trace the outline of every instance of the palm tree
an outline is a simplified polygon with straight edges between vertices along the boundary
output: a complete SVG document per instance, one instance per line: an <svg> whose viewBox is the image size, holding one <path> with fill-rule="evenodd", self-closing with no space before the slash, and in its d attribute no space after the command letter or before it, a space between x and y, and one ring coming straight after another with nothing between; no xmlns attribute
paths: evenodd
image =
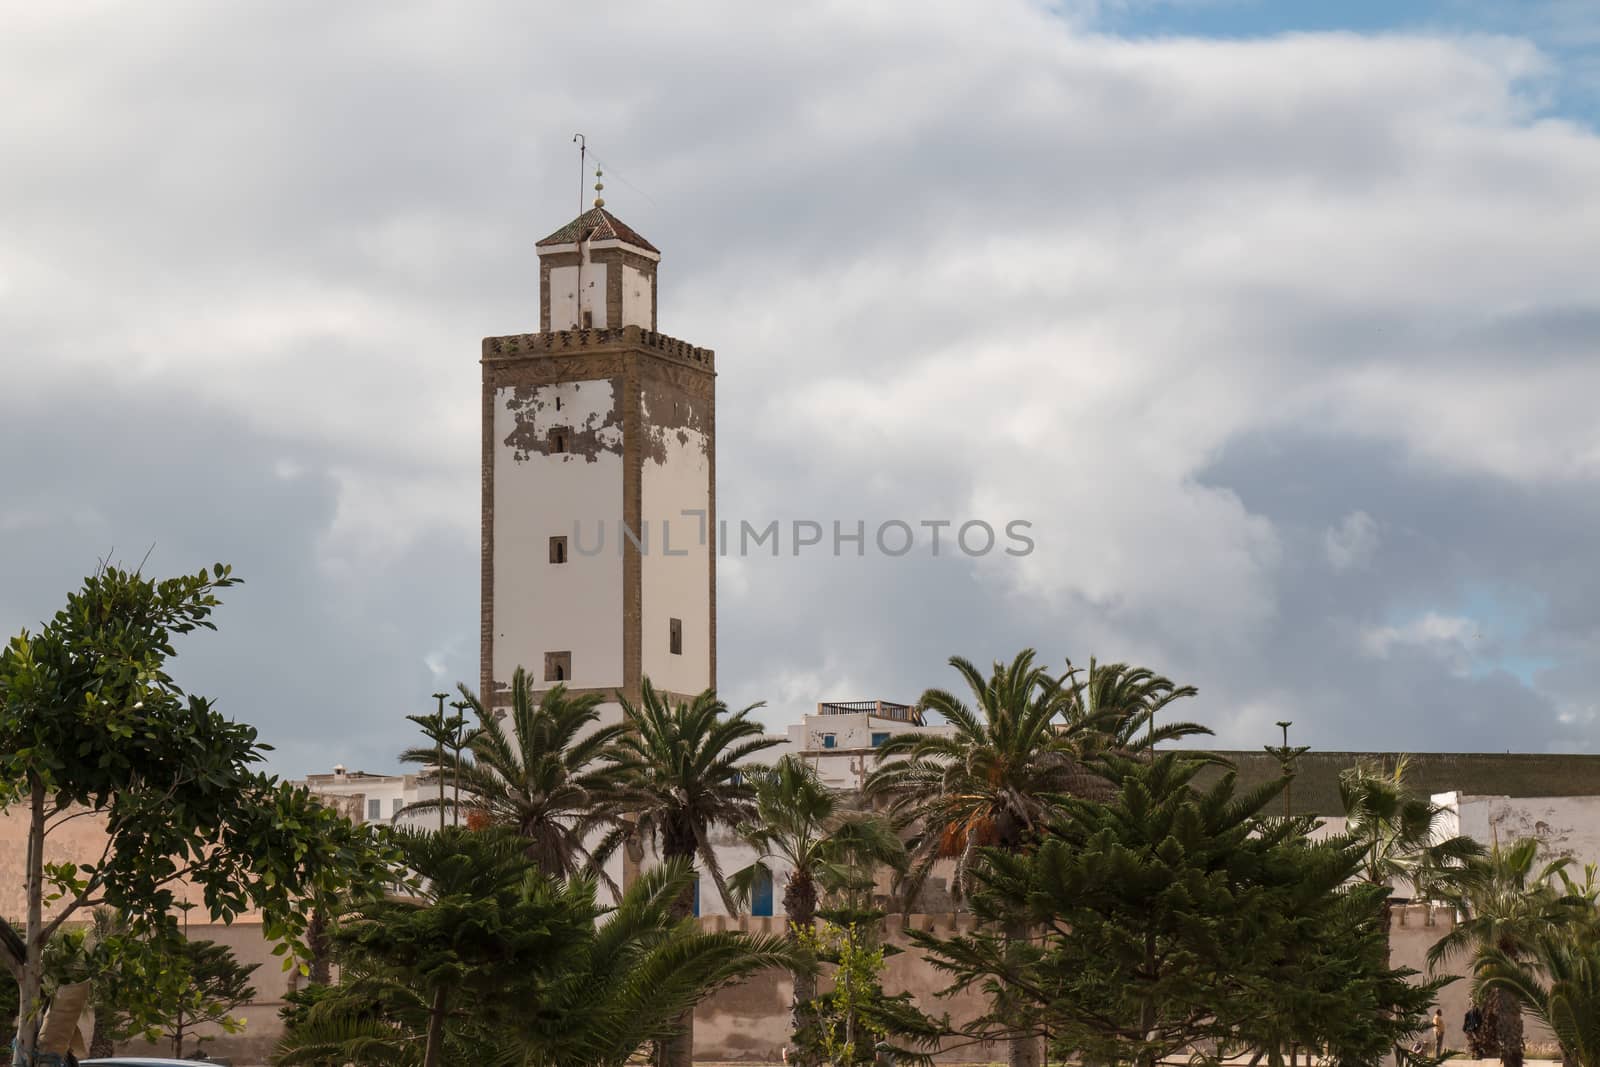
<svg viewBox="0 0 1600 1067"><path fill-rule="evenodd" d="M1153 751L1158 744L1197 735L1210 735L1210 729L1193 722L1173 722L1156 726L1159 715L1173 702L1198 695L1195 686L1180 686L1149 669L1122 663L1101 664L1091 656L1087 672L1081 673L1069 663L1069 702L1063 716L1078 738L1079 755L1085 758L1103 751L1124 755Z"/></svg>
<svg viewBox="0 0 1600 1067"><path fill-rule="evenodd" d="M681 1020L691 1018L694 1006L719 988L770 968L794 965L793 951L781 937L753 937L735 931L701 932L695 922L678 917L678 903L691 888L696 874L688 864L677 860L642 874L578 949L565 957L563 971L543 986L538 1010L521 1013L511 1043L516 1058L503 1060L528 1067L620 1067L647 1041L661 1046L680 1034Z"/></svg>
<svg viewBox="0 0 1600 1067"><path fill-rule="evenodd" d="M511 714L505 724L487 717L479 701L462 687L464 701L480 722L459 754L430 748L410 748L401 758L407 762L438 765L442 776L456 778L459 798L425 799L404 809L405 813L450 809L481 815L490 825L507 827L526 842L526 853L545 874L560 878L593 871L603 878L602 864L621 838L624 824L619 812L621 776L616 764L608 759L624 729L622 725L598 726L600 695L575 695L557 684L535 702L527 673L520 667L513 673Z"/></svg>
<svg viewBox="0 0 1600 1067"><path fill-rule="evenodd" d="M773 872L768 860L780 860L787 868L783 900L791 941L814 927L820 890L867 880L880 865L903 870L906 849L890 823L879 815L849 808L843 795L827 788L812 768L793 756L784 756L771 769L752 773L756 793L754 817L737 828L741 837L757 851L757 861L729 877L731 893L741 905L751 899L759 882L771 882ZM797 1037L809 1022L810 1007L816 996L815 970L804 961L793 970L792 1030Z"/></svg>
<svg viewBox="0 0 1600 1067"><path fill-rule="evenodd" d="M768 968L792 964L791 953L781 938L756 938L733 932L701 933L693 923L673 916L675 905L694 874L676 862L648 872L631 885L613 910L598 906L595 881L583 877L561 887L536 874L520 890L524 901L543 901L575 936L556 951L528 960L529 971L503 990L498 1008L481 999L474 1015L454 1015L442 1041L448 1063L487 1063L536 1067L621 1067L643 1045L672 1036L680 1016L722 986ZM345 983L332 996L313 1005L302 1021L290 1027L275 1052L274 1063L304 1067L421 1067L431 1013L430 998L370 959L348 958Z"/></svg>
<svg viewBox="0 0 1600 1067"><path fill-rule="evenodd" d="M1573 901L1555 890L1556 881L1572 861L1563 857L1535 869L1539 841L1526 837L1503 851L1496 840L1489 854L1468 860L1450 888L1440 894L1445 902L1457 908L1458 922L1428 953L1429 969L1471 950L1480 961L1491 955L1499 961L1521 961L1552 926L1573 919ZM1523 1059L1523 1023L1517 994L1510 984L1496 985L1500 1058L1505 1067L1520 1067Z"/></svg>
<svg viewBox="0 0 1600 1067"><path fill-rule="evenodd" d="M639 836L652 841L663 860L684 862L692 871L697 858L711 876L729 912L736 909L709 836L714 827L735 828L755 816L755 786L746 778L745 760L781 741L764 737L761 725L748 716L762 704L754 704L733 714L710 688L688 701L674 701L644 678L638 705L622 700L626 729L609 756L625 785L628 808L636 818ZM692 1016L684 1019L682 1032L661 1045L660 1059L664 1067L687 1067L692 1058ZM674 906L677 917L687 917L692 912L695 882L688 881Z"/></svg>
<svg viewBox="0 0 1600 1067"><path fill-rule="evenodd" d="M1087 766L1090 758L1110 751L1135 752L1161 741L1210 731L1190 723L1168 724L1152 734L1148 728L1155 713L1176 697L1193 695L1195 691L1119 664L1093 670L1083 679L1075 668L1058 677L1034 663L1034 650L1023 650L1009 664L995 663L987 678L968 660L955 656L948 662L963 676L976 711L948 690L928 689L920 705L945 717L954 733L911 732L895 735L878 748L879 766L867 780L867 792L889 799L889 811L900 824L912 827L904 901L909 908L937 860L956 860L950 891L958 899L964 895L984 845L1016 850L1033 847L1050 818L1055 796L1110 796L1110 786Z"/></svg>
<svg viewBox="0 0 1600 1067"><path fill-rule="evenodd" d="M937 860L954 860L951 894L959 899L970 883L984 846L1024 852L1036 846L1051 819L1055 797L1108 797L1111 785L1088 769L1085 760L1112 750L1137 750L1152 743L1149 727L1155 712L1175 698L1195 691L1119 665L1093 670L1082 680L1075 669L1056 677L1034 662L1034 650L1023 650L1008 664L996 662L986 678L972 662L957 656L949 661L965 682L976 710L948 690L930 689L921 696L921 707L941 714L954 729L951 734L909 733L893 736L878 749L879 766L867 780L868 793L888 798L890 815L910 830L908 875L903 881L903 905L909 910ZM1009 1055L1012 1067L1028 1067L1039 1062L1040 1041L1032 1035L1012 1038ZM1162 728L1155 741L1209 731L1187 724ZM1021 940L1027 931L1019 922L1007 934Z"/></svg>
<svg viewBox="0 0 1600 1067"><path fill-rule="evenodd" d="M1362 864L1358 879L1367 884L1383 886L1408 885L1416 899L1426 899L1448 892L1463 863L1482 854L1481 846L1466 836L1445 837L1441 826L1447 809L1409 791L1404 781L1408 760L1401 755L1391 771L1362 763L1341 773L1339 789L1346 820L1345 834L1362 847ZM1382 916L1387 940L1393 899L1384 901Z"/></svg>
<svg viewBox="0 0 1600 1067"><path fill-rule="evenodd" d="M1591 928L1583 929L1547 927L1523 944L1523 951L1513 955L1491 947L1479 953L1475 988L1499 995L1509 995L1515 1004L1528 1010L1551 1030L1560 1044L1564 1067L1600 1067L1600 944Z"/></svg>

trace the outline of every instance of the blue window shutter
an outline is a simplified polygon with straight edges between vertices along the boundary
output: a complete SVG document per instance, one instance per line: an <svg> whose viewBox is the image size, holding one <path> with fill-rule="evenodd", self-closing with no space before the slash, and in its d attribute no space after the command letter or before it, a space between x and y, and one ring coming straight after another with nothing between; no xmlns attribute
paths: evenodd
<svg viewBox="0 0 1600 1067"><path fill-rule="evenodd" d="M771 872L762 871L758 873L752 897L751 914L756 917L771 917L774 913L774 886Z"/></svg>
<svg viewBox="0 0 1600 1067"><path fill-rule="evenodd" d="M695 917L699 917L701 913L700 890L700 882L697 874L694 883L693 914Z"/></svg>

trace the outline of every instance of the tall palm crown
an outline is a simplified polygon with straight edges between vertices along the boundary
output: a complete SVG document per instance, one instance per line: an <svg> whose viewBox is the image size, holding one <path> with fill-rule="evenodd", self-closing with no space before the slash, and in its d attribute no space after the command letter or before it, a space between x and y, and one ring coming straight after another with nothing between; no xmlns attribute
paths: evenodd
<svg viewBox="0 0 1600 1067"><path fill-rule="evenodd" d="M1163 711L1173 702L1198 695L1195 686L1180 686L1149 669L1122 663L1101 664L1091 656L1087 673L1068 666L1069 701L1064 716L1070 728L1083 725L1077 733L1079 748L1085 756L1106 752L1128 755L1152 749L1157 745L1191 736L1212 734L1209 728L1194 722L1156 722Z"/></svg>
<svg viewBox="0 0 1600 1067"><path fill-rule="evenodd" d="M439 766L446 779L459 777L462 811L511 830L524 841L526 854L547 876L566 877L588 872L601 873L601 865L620 837L623 824L619 811L623 778L616 764L608 759L624 729L623 725L598 726L600 697L595 694L574 695L558 684L535 702L527 673L520 667L513 673L511 714L504 722L487 717L478 699L463 687L461 692L480 723L459 758L431 747L407 750L403 761ZM457 808L454 798L426 799L406 808L407 813Z"/></svg>
<svg viewBox="0 0 1600 1067"><path fill-rule="evenodd" d="M772 767L749 773L756 790L753 817L738 827L740 836L757 851L757 861L733 875L729 882L739 901L749 900L757 880L772 876L768 860L779 860L789 868L784 893L784 911L793 925L808 929L815 918L819 892L854 883L862 875L884 865L898 870L905 865L905 848L889 821L876 814L851 808L845 796L826 787L812 768L796 757L784 756Z"/></svg>
<svg viewBox="0 0 1600 1067"><path fill-rule="evenodd" d="M1479 963L1493 958L1502 967L1525 960L1539 945L1539 938L1553 929L1578 921L1590 907L1556 889L1556 884L1571 861L1564 857L1538 866L1538 839L1526 838L1503 851L1496 841L1488 854L1468 859L1440 896L1457 910L1458 922L1427 954L1430 968L1471 950ZM1515 989L1504 983L1493 987L1498 1000L1498 1026L1502 1063L1520 1064L1523 1041L1521 1010Z"/></svg>
<svg viewBox="0 0 1600 1067"><path fill-rule="evenodd" d="M1361 763L1341 774L1339 789L1346 820L1345 833L1364 847L1360 879L1368 884L1393 886L1397 883L1410 887L1419 899L1444 893L1464 862L1483 853L1481 847L1465 836L1445 837L1442 830L1445 808L1409 791L1404 780L1408 761L1402 756L1390 771Z"/></svg>
<svg viewBox="0 0 1600 1067"><path fill-rule="evenodd" d="M749 716L761 703L732 713L710 688L688 701L675 702L644 679L638 705L623 699L624 730L606 756L625 791L627 808L636 816L638 832L655 843L663 859L698 860L711 875L730 913L735 907L709 836L715 826L734 828L754 816L755 788L739 765L754 755L782 741L764 737L761 725Z"/></svg>
<svg viewBox="0 0 1600 1067"><path fill-rule="evenodd" d="M1087 797L1108 795L1111 787L1086 766L1087 758L1114 749L1137 750L1150 743L1145 728L1157 707L1195 691L1120 665L1097 669L1081 680L1076 669L1057 677L1035 662L1034 650L1023 650L1008 664L996 662L986 678L972 662L957 656L949 661L966 682L974 708L949 691L930 688L921 698L922 708L941 714L954 729L950 736L910 732L893 736L878 749L879 766L867 780L867 792L888 798L895 821L912 829L908 844L912 861L903 886L908 907L938 859L956 860L952 894L964 894L982 846L1021 848L1036 843L1049 819L1054 798L1064 795ZM1204 731L1189 723L1161 729L1157 741Z"/></svg>

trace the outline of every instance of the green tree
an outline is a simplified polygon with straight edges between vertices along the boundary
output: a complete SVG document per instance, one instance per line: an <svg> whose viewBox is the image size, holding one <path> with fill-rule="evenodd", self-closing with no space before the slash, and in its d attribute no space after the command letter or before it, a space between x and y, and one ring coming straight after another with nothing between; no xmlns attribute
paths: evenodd
<svg viewBox="0 0 1600 1067"><path fill-rule="evenodd" d="M934 1020L917 1009L909 992L890 997L881 986L887 957L898 952L883 944L875 934L884 913L877 911L862 915L840 916L858 921L837 922L826 918L819 928L799 930L800 945L809 956L834 966L831 989L812 1000L805 1028L797 1032L792 1062L825 1062L843 1067L874 1062L882 1051L893 1062L931 1063L930 1050L936 1049L948 1026L948 1019Z"/></svg>
<svg viewBox="0 0 1600 1067"><path fill-rule="evenodd" d="M197 574L158 581L111 566L97 571L37 633L23 631L0 650L0 809L20 808L29 836L23 886L28 910L21 928L0 918L0 955L20 986L16 1064L31 1065L38 1045L44 948L63 923L100 904L115 908L146 929L170 924L179 885L193 886L212 920L227 921L247 910L260 910L266 935L299 949L308 900L319 892L378 883L386 864L368 834L315 802L308 794L253 769L265 752L252 727L225 719L205 699L185 693L167 672L176 637L209 628L218 592L238 582L221 564ZM66 820L91 815L106 825L104 854L86 863L47 860L52 835Z"/></svg>
<svg viewBox="0 0 1600 1067"><path fill-rule="evenodd" d="M1075 751L1081 759L1100 753L1128 754L1153 750L1160 743L1212 732L1206 726L1190 722L1157 723L1161 714L1171 703L1198 695L1194 686L1180 686L1149 669L1118 662L1103 665L1091 656L1087 672L1070 667L1067 676L1067 705L1063 713L1069 732L1075 737Z"/></svg>
<svg viewBox="0 0 1600 1067"><path fill-rule="evenodd" d="M344 952L375 963L406 981L428 1004L424 1067L435 1067L444 1061L446 1028L453 1003L469 998L485 1005L497 1003L505 987L542 957L558 954L582 936L574 921L552 922L552 909L522 898L523 884L531 868L520 840L512 835L448 827L440 833L401 829L394 832L409 869L423 881L416 895L383 897L360 906L345 915L333 937Z"/></svg>
<svg viewBox="0 0 1600 1067"><path fill-rule="evenodd" d="M1539 840L1526 837L1503 851L1496 840L1488 854L1468 859L1441 898L1457 910L1458 923L1428 951L1430 969L1469 952L1479 959L1492 952L1497 959L1520 960L1532 951L1540 936L1553 927L1575 919L1575 901L1557 890L1558 881L1572 861L1564 857L1538 866ZM1497 1035L1501 1062L1508 1067L1521 1067L1524 1053L1523 1019L1516 991L1508 984L1495 985Z"/></svg>
<svg viewBox="0 0 1600 1067"><path fill-rule="evenodd" d="M444 750L449 744L458 756L466 717L459 712L454 716L445 716L443 706L449 694L441 692L432 695L438 702L437 712L421 715L406 715L407 720L418 726L424 737L434 744L430 755L426 749L410 749L402 757L403 762L423 763L430 769L424 777L424 783L431 777L438 790L438 802L428 805L412 805L413 811L425 808L437 811L441 832L445 827L446 802L445 797Z"/></svg>
<svg viewBox="0 0 1600 1067"><path fill-rule="evenodd" d="M1346 770L1340 777L1339 789L1346 820L1345 833L1361 846L1362 860L1357 876L1367 884L1385 887L1406 886L1417 899L1436 898L1448 890L1462 863L1482 854L1482 847L1464 835L1445 836L1443 825L1446 808L1409 791L1404 780L1408 762L1404 755L1396 760L1391 771L1365 763Z"/></svg>
<svg viewBox="0 0 1600 1067"><path fill-rule="evenodd" d="M1549 1028L1560 1044L1564 1067L1600 1067L1600 942L1588 931L1548 926L1523 943L1517 953L1510 953L1488 946L1478 956L1476 984L1479 990L1495 994L1507 994Z"/></svg>
<svg viewBox="0 0 1600 1067"><path fill-rule="evenodd" d="M189 940L185 939L176 953L168 956L167 965L182 974L185 993L164 1029L164 1036L171 1042L173 1058L182 1058L185 1037L200 1025L219 1024L227 1032L237 1032L244 1025L231 1014L256 996L249 979L258 966L241 964L228 947L208 940Z"/></svg>
<svg viewBox="0 0 1600 1067"><path fill-rule="evenodd" d="M439 764L443 775L457 781L458 796L425 800L407 807L408 812L455 808L516 833L524 842L528 856L550 877L568 877L588 872L599 874L606 855L622 837L622 771L608 757L624 729L621 725L599 726L599 695L571 693L564 685L555 685L535 701L529 675L520 667L513 674L511 715L504 723L488 718L479 702L462 686L463 699L480 722L460 751L443 751L452 744L448 733L442 735L441 748L413 748L402 755L405 762Z"/></svg>
<svg viewBox="0 0 1600 1067"><path fill-rule="evenodd" d="M759 883L770 883L774 875L771 861L776 860L786 868L783 901L791 938L798 940L814 928L820 889L871 877L880 868L904 869L905 847L887 820L871 812L852 809L843 795L827 788L812 769L801 760L787 755L769 769L748 772L755 787L754 816L738 828L739 835L758 853L755 862L728 878L735 901L746 906ZM815 972L804 960L793 973L792 1032L797 1035L809 1024L810 1004L816 995Z"/></svg>
<svg viewBox="0 0 1600 1067"><path fill-rule="evenodd" d="M483 868L490 885L503 885L502 859L520 862L525 870L519 889L508 898L497 888L491 905L474 908L477 918L460 927L467 940L493 914L512 952L490 965L495 975L473 975L471 982L485 986L482 995L458 999L462 1010L433 1011L436 997L414 982L419 959L444 960L444 949L419 955L357 933L341 935L340 952L346 967L346 984L314 997L296 1012L275 1056L275 1063L319 1067L354 1064L378 1067L421 1067L428 1053L428 1034L439 1028L449 1062L482 1062L535 1067L620 1067L646 1043L663 1041L675 1033L680 1016L719 987L770 967L788 965L791 955L781 938L750 938L736 932L701 933L694 923L674 916L674 907L693 874L679 862L649 871L629 887L614 910L599 907L592 877L558 883L542 875L514 846L505 852L469 846L464 869Z"/></svg>
<svg viewBox="0 0 1600 1067"><path fill-rule="evenodd" d="M1090 1061L1153 1065L1196 1048L1216 1048L1218 1057L1254 1052L1278 1063L1289 1047L1327 1046L1344 1062L1372 1062L1392 1042L1418 1029L1440 983L1411 985L1408 971L1390 969L1379 929L1380 894L1362 886L1350 895L1340 889L1360 865L1360 844L1346 839L1310 844L1305 820L1268 819L1263 812L1282 787L1281 782L1238 795L1232 773L1202 792L1192 787L1202 761L1171 751L1147 760L1108 755L1103 768L1116 793L1109 800L1065 798L1050 832L1033 852L987 849L972 907L986 925L967 935L944 939L920 932L913 937L954 980L956 989L977 988L990 994L992 1010L967 1030L974 1036L1010 1035L1027 1026L1049 1033L1061 1049ZM1038 933L1028 942L997 933L1021 923Z"/></svg>
<svg viewBox="0 0 1600 1067"><path fill-rule="evenodd" d="M868 793L888 797L891 816L909 831L910 863L902 891L908 911L937 861L953 860L952 895L961 899L981 865L981 850L988 846L1016 854L1035 848L1060 796L1104 796L1110 787L1083 762L1089 755L1125 749L1138 751L1157 742L1206 731L1185 723L1151 731L1152 714L1173 694L1190 695L1193 689L1177 690L1164 679L1117 665L1096 669L1083 679L1073 670L1056 677L1034 662L1035 652L1025 649L1008 664L995 663L989 676L960 656L949 660L965 682L975 708L947 690L929 689L920 700L922 708L942 715L954 729L949 735L904 732L879 747L879 766L867 781ZM1030 1067L1039 1061L1039 1041L1021 1035L1010 1042L1011 1067ZM1009 936L1021 939L1025 930L1013 926Z"/></svg>
<svg viewBox="0 0 1600 1067"><path fill-rule="evenodd" d="M752 757L780 741L764 737L761 725L749 717L760 703L732 713L710 688L687 701L675 701L644 679L639 704L622 700L626 727L610 759L622 773L629 807L642 837L653 842L664 861L679 861L694 870L696 858L710 875L730 913L736 908L709 837L715 827L737 828L755 815L755 788L743 765ZM664 1067L687 1067L692 1059L692 1016L684 1017L680 1034L664 1043L659 1057ZM691 914L695 882L685 882L674 912L680 919Z"/></svg>

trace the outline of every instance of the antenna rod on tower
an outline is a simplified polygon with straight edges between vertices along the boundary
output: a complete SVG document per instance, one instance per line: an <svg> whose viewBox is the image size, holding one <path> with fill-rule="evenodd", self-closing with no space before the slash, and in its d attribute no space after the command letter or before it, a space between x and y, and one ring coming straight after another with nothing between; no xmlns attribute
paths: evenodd
<svg viewBox="0 0 1600 1067"><path fill-rule="evenodd" d="M573 138L573 142L580 144L580 156L579 215L583 213L584 209L583 204L585 195L584 188L586 177L586 139L582 133L576 133Z"/></svg>

